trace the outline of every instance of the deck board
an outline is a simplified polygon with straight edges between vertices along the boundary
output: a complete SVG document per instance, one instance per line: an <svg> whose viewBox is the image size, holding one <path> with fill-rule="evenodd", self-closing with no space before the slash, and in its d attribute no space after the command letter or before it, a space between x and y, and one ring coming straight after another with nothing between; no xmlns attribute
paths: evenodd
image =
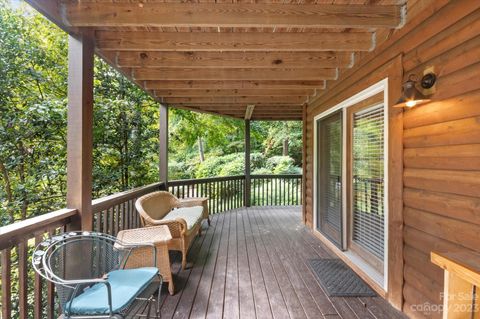
<svg viewBox="0 0 480 319"><path fill-rule="evenodd" d="M212 224L209 228L205 222L203 235L196 238L188 255L188 268L182 272L178 254L173 254L172 270L174 274L175 295L169 296L164 286L162 293L162 318L239 318L306 319L323 318L328 319L341 318L346 319L355 318L406 318L380 297L366 298L329 298L325 293L308 267L308 259L333 257L332 253L301 224L301 211L299 207L263 207L243 208L212 216Z"/></svg>

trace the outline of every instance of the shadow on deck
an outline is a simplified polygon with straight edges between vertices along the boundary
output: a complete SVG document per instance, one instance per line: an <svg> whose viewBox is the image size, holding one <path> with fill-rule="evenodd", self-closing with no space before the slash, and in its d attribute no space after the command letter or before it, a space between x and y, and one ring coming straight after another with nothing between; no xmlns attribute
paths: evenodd
<svg viewBox="0 0 480 319"><path fill-rule="evenodd" d="M208 229L204 222L204 235L197 237L190 250L188 268L182 272L180 268L180 260L177 255L173 256L172 270L174 274L175 295L169 296L165 286L162 293L162 318L263 318L357 318L361 319L376 318L406 318L380 297L347 297L328 297L319 285L314 275L307 266L308 258L332 258L333 254L300 223L300 207L253 207L238 209L212 216L212 224Z"/></svg>

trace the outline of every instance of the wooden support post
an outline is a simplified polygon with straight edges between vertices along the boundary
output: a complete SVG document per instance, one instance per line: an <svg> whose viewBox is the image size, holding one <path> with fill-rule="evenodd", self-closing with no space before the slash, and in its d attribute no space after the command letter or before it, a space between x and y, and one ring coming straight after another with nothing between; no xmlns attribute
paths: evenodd
<svg viewBox="0 0 480 319"><path fill-rule="evenodd" d="M168 185L167 187L168 179L168 106L161 104L160 106L159 129L159 167L160 181L164 183L164 187L168 190Z"/></svg>
<svg viewBox="0 0 480 319"><path fill-rule="evenodd" d="M251 205L251 188L250 165L250 120L245 120L245 180L244 203L246 207L250 207Z"/></svg>
<svg viewBox="0 0 480 319"><path fill-rule="evenodd" d="M307 217L306 206L306 179L307 169L306 171L307 166L306 162L307 156L306 152L307 146L306 147L307 139L307 129L306 131L307 125L307 104L304 103L302 113L302 174L301 185L302 191L301 189L302 219L303 223L307 225L307 220L306 215Z"/></svg>
<svg viewBox="0 0 480 319"><path fill-rule="evenodd" d="M68 101L67 146L67 206L78 210L79 214L72 222L71 229L91 230L93 217L92 210L92 174L93 130L93 79L94 47L92 38L87 35L76 37L69 36L69 44Z"/></svg>

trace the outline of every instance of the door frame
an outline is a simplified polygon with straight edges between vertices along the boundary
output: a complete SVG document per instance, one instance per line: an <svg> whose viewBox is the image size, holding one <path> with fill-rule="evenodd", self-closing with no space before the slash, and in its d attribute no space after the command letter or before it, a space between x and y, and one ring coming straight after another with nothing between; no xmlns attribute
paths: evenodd
<svg viewBox="0 0 480 319"><path fill-rule="evenodd" d="M317 216L318 200L316 195L318 190L317 180L318 170L318 143L317 138L318 126L317 121L335 112L343 109L342 142L342 197L343 241L344 245L343 249L346 250L348 241L347 217L347 187L348 183L347 178L347 125L347 108L356 104L383 91L384 115L384 155L385 153L384 165L385 183L384 181L385 206L384 243L385 247L384 262L384 271L383 276L379 276L378 272L356 255L348 251L344 252L340 250L340 255L343 255L347 261L357 266L355 270L362 272L362 277L374 286L379 293L386 295L389 285L389 273L388 269L389 263L389 231L389 173L388 169L389 165L389 92L388 87L389 81L387 77L323 112L314 117L313 121L314 127L314 153L313 170L314 174L313 183L313 216L313 229L316 235L325 241L329 241L317 228ZM336 246L332 242L332 248Z"/></svg>

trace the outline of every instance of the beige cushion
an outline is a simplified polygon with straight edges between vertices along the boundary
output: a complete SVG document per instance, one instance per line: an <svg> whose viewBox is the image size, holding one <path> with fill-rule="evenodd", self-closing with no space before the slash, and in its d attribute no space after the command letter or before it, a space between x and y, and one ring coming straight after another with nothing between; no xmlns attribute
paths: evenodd
<svg viewBox="0 0 480 319"><path fill-rule="evenodd" d="M195 206L191 207L184 207L176 209L173 210L166 215L161 219L164 220L173 220L177 218L183 218L186 222L188 230L191 230L202 218L203 207L201 206Z"/></svg>

